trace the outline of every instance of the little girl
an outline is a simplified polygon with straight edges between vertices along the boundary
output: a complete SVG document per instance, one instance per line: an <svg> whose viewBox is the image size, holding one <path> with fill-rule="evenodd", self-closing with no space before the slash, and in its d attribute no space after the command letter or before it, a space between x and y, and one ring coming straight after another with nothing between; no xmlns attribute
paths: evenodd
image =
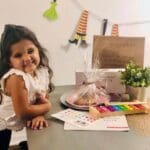
<svg viewBox="0 0 150 150"><path fill-rule="evenodd" d="M41 46L34 33L27 28L22 26L17 25L13 25L7 24L9 25L5 25L4 31L1 36L0 47L0 69L1 91L0 119L0 149L8 149L11 135L11 130L21 130L24 126L24 122L27 122L27 126L33 129L41 129L48 126L48 124L43 115L48 112L51 108L51 104L48 99L48 94L53 90L53 86L51 82L52 71L49 65L48 59L45 53L45 49Z"/></svg>

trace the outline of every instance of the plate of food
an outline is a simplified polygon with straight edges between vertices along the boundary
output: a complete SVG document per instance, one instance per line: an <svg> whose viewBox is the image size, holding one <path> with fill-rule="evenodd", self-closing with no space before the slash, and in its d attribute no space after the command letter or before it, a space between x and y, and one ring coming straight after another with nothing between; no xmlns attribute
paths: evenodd
<svg viewBox="0 0 150 150"><path fill-rule="evenodd" d="M72 91L71 91L64 93L60 98L60 102L64 105L70 108L76 109L79 110L89 110L89 107L85 106L81 106L75 105L71 103L70 103L67 101L69 96L70 96L71 93L72 95Z"/></svg>
<svg viewBox="0 0 150 150"><path fill-rule="evenodd" d="M61 103L68 107L75 109L84 110L89 110L89 107L92 106L96 106L102 104L103 104L109 101L108 96L106 95L94 93L91 94L88 90L88 93L86 90L86 92L82 90L82 93L81 90L75 89L70 91L69 91L63 94L60 98Z"/></svg>

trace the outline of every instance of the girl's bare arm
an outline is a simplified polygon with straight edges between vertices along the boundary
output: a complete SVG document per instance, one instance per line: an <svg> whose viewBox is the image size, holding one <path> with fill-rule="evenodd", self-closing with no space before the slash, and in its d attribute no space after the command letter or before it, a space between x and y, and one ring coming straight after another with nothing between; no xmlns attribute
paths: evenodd
<svg viewBox="0 0 150 150"><path fill-rule="evenodd" d="M30 103L28 99L28 92L25 86L24 79L23 81L22 77L14 74L15 75L12 75L7 79L5 87L6 87L5 90L8 95L12 97L13 104L15 112L17 117L22 118L29 118L44 114L49 111L51 107L51 104L48 100L46 103L33 105L31 104Z"/></svg>

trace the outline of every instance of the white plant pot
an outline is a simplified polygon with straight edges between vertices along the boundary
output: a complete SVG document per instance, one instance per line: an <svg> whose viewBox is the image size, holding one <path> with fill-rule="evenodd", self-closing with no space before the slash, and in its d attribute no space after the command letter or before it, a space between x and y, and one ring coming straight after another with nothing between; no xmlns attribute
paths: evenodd
<svg viewBox="0 0 150 150"><path fill-rule="evenodd" d="M127 86L126 88L126 92L130 95L130 98L131 102L132 100L147 101L146 95L146 91L147 87L137 87Z"/></svg>

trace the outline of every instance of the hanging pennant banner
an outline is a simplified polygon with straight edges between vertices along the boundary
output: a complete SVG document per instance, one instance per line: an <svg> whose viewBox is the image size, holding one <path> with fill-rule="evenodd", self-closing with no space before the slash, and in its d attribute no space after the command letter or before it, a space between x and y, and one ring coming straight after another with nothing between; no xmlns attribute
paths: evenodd
<svg viewBox="0 0 150 150"><path fill-rule="evenodd" d="M56 20L58 17L56 10L56 8L55 8L57 5L56 0L53 0L53 2L51 2L51 5L49 9L44 12L43 16L50 20Z"/></svg>
<svg viewBox="0 0 150 150"><path fill-rule="evenodd" d="M81 15L79 22L77 26L72 40L71 38L69 41L71 43L78 44L78 41L81 40L80 45L82 47L87 47L88 45L86 41L86 35L87 25L88 15L88 11L86 10L84 10Z"/></svg>
<svg viewBox="0 0 150 150"><path fill-rule="evenodd" d="M143 67L144 63L144 44L145 40L144 37L130 37L104 36L94 36L93 47L93 51L92 64L93 68L124 68L127 63L132 60L133 61L139 65Z"/></svg>

